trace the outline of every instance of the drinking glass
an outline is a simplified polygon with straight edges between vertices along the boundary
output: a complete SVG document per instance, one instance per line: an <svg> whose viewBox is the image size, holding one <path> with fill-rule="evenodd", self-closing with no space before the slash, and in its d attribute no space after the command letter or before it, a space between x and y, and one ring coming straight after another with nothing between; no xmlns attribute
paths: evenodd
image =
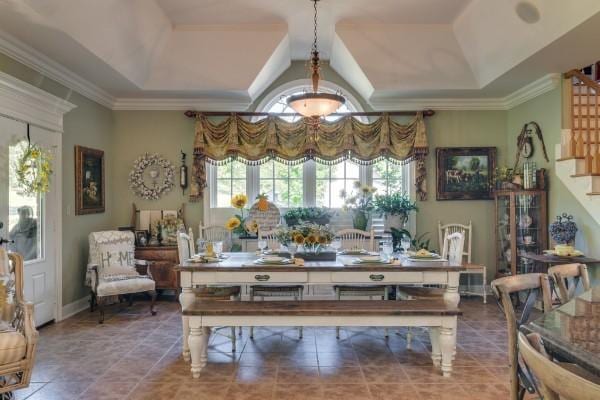
<svg viewBox="0 0 600 400"><path fill-rule="evenodd" d="M388 240L387 240L383 242L382 248L382 252L385 258L388 259L390 258L393 253L393 242Z"/></svg>
<svg viewBox="0 0 600 400"><path fill-rule="evenodd" d="M334 239L331 243L330 245L333 250L337 253L341 247L342 245L341 241L338 239Z"/></svg>
<svg viewBox="0 0 600 400"><path fill-rule="evenodd" d="M207 241L203 239L198 239L196 243L197 245L197 249L199 254L205 253Z"/></svg>
<svg viewBox="0 0 600 400"><path fill-rule="evenodd" d="M260 250L262 254L267 246L267 241L263 239L259 239L257 245Z"/></svg>
<svg viewBox="0 0 600 400"><path fill-rule="evenodd" d="M216 253L217 257L221 256L221 255L223 251L223 242L221 241L215 241L213 244L214 252Z"/></svg>

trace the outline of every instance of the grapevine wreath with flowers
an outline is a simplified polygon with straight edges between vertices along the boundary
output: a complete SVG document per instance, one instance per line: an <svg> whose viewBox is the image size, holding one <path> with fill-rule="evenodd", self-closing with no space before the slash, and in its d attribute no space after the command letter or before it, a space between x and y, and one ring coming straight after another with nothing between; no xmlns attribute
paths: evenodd
<svg viewBox="0 0 600 400"><path fill-rule="evenodd" d="M156 200L173 188L174 182L175 169L171 162L165 159L158 154L149 154L147 153L135 159L133 167L129 175L130 188L139 196L147 200Z"/></svg>
<svg viewBox="0 0 600 400"><path fill-rule="evenodd" d="M52 163L51 165L52 156L50 152L45 150L36 144L29 143L23 147L21 152L18 156L14 165L14 170L18 187L26 196L32 196L41 193L45 193L49 191L50 185L50 177L52 174Z"/></svg>

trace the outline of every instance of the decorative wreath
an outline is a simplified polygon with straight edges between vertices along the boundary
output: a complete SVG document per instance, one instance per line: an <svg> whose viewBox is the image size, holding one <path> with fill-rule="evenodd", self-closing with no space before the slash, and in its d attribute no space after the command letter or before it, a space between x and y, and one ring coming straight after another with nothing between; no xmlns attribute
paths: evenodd
<svg viewBox="0 0 600 400"><path fill-rule="evenodd" d="M139 196L147 200L156 200L165 193L169 192L174 185L174 167L171 162L163 158L158 154L149 154L147 153L135 159L133 167L129 175L130 188ZM149 171L147 175L145 171Z"/></svg>
<svg viewBox="0 0 600 400"><path fill-rule="evenodd" d="M27 196L31 196L48 192L50 187L50 177L52 174L52 156L50 152L43 149L38 145L34 144L28 144L22 148L22 153L18 156L14 166L14 170L18 187Z"/></svg>

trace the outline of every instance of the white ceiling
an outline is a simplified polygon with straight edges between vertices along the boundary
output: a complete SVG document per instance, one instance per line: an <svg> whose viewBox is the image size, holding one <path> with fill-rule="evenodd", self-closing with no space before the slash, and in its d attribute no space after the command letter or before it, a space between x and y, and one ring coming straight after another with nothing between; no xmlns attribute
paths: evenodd
<svg viewBox="0 0 600 400"><path fill-rule="evenodd" d="M77 83L102 93L108 101L125 103L140 99L149 102L162 100L192 99L201 104L235 104L242 108L253 100L296 60L307 58L312 38L312 2L304 0L0 0L0 50L26 51L58 69L63 68ZM320 0L319 5L319 47L322 56L360 94L373 105L411 99L449 101L453 99L502 98L549 73L560 72L600 59L600 55L587 50L581 43L592 43L600 34L600 1L522 0ZM525 1L538 9L539 21L527 24L517 16L516 6Z"/></svg>

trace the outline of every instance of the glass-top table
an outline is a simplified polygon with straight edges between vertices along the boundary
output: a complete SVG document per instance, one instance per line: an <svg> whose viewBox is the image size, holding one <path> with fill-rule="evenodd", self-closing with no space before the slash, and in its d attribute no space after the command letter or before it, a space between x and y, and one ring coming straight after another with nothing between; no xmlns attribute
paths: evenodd
<svg viewBox="0 0 600 400"><path fill-rule="evenodd" d="M574 298L565 304L522 327L525 332L536 332L541 335L547 351L569 362L575 363L592 373L600 377L600 284Z"/></svg>

